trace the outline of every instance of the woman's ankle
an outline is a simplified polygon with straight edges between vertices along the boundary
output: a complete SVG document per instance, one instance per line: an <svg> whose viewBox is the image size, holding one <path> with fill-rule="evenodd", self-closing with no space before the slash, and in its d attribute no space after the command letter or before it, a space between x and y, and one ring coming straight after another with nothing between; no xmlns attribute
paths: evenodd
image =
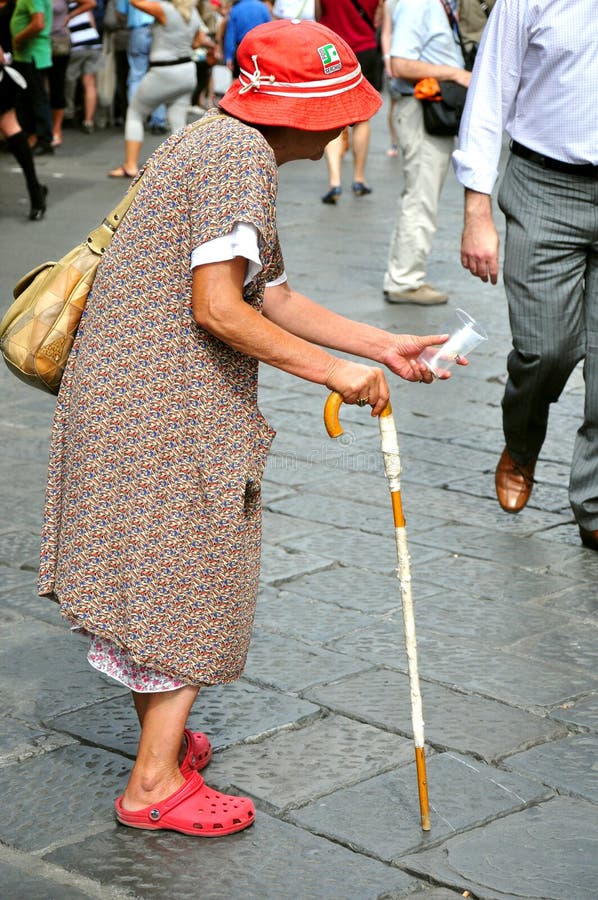
<svg viewBox="0 0 598 900"><path fill-rule="evenodd" d="M178 768L167 776L145 775L135 776L134 772L122 796L123 808L133 811L142 809L154 803L158 803L168 798L186 783Z"/></svg>

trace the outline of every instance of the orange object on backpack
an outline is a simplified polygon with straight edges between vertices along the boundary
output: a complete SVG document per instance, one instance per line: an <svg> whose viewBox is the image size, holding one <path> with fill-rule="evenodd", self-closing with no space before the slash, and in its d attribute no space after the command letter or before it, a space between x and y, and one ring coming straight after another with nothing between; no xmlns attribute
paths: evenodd
<svg viewBox="0 0 598 900"><path fill-rule="evenodd" d="M414 87L414 97L419 100L436 101L442 101L442 94L438 80L432 77L427 77L417 82Z"/></svg>

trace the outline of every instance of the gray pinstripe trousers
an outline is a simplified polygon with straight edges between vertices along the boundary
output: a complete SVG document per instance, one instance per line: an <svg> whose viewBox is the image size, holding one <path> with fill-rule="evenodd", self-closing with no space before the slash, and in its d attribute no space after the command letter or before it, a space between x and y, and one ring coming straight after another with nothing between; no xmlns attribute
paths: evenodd
<svg viewBox="0 0 598 900"><path fill-rule="evenodd" d="M585 399L584 420L576 436L569 486L570 502L578 524L589 530L598 529L598 179L554 172L511 154L497 199L507 221L504 266L504 281L508 300L513 346L508 358L508 379L503 400L503 426L508 449L515 460L523 465L538 456L545 437L550 404L557 401L573 368L584 358Z"/></svg>

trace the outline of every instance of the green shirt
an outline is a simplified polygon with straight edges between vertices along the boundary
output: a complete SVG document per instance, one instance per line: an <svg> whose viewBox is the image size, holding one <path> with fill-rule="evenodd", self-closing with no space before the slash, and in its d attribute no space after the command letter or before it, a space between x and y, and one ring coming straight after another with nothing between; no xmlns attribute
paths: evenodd
<svg viewBox="0 0 598 900"><path fill-rule="evenodd" d="M51 45L49 37L52 25L52 0L18 0L10 21L11 35L13 39L13 56L16 61L23 62L33 62L37 69L44 69L51 66ZM18 48L14 47L14 36L23 31L30 23L34 13L43 13L44 19L44 28Z"/></svg>

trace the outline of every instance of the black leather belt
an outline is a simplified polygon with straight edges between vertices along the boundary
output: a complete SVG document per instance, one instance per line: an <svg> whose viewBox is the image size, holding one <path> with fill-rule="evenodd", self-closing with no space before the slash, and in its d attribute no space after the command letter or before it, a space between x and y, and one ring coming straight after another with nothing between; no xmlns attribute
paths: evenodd
<svg viewBox="0 0 598 900"><path fill-rule="evenodd" d="M516 141L512 140L510 145L511 153L539 165L544 168L568 174L587 177L598 178L598 165L584 164L573 164L547 157L520 144Z"/></svg>
<svg viewBox="0 0 598 900"><path fill-rule="evenodd" d="M157 67L171 66L190 62L192 61L191 57L185 57L183 58L179 58L175 60L159 61L150 61L150 68Z"/></svg>

